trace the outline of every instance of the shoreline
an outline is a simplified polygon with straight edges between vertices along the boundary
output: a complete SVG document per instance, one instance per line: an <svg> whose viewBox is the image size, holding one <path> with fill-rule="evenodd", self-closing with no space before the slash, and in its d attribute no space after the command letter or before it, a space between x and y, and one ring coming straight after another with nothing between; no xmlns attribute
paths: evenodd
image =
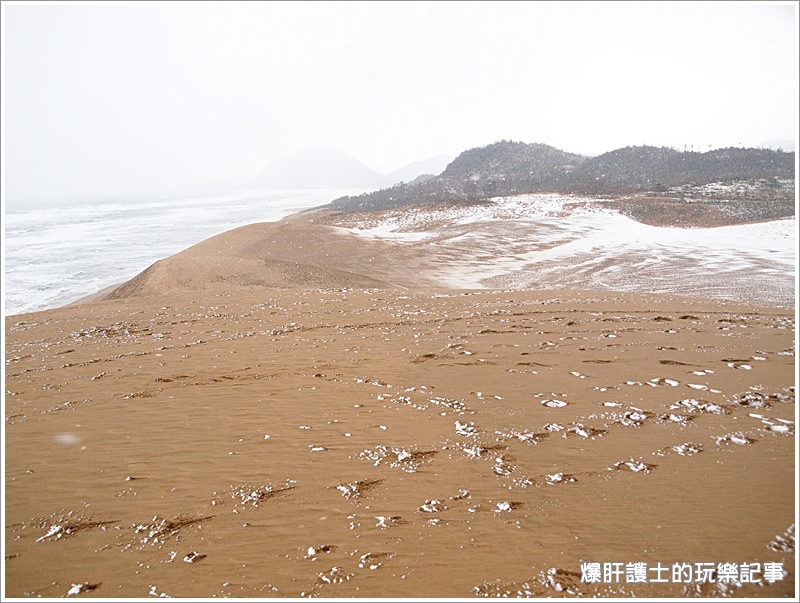
<svg viewBox="0 0 800 603"><path fill-rule="evenodd" d="M607 282L595 282L594 269L589 273L579 266L549 275L541 270L548 252L524 250L521 256L518 250L526 235L524 228L516 233L522 225L516 217L506 215L513 236L519 239L518 243L487 249L481 262L465 261L465 257L474 252L456 241L470 233L462 229L456 233L457 217L438 226L442 231L426 232L420 224L409 229L403 225L407 215L418 221L421 214L444 215L450 207L450 213L468 216L472 206L445 204L411 206L393 210L357 214L336 212L323 204L290 213L270 222L253 223L249 225L289 223L330 226L374 241L399 245L384 245L381 253L393 254L405 243L416 243L415 254L409 254L407 249L403 250L403 259L413 256L409 269L425 276L425 286L495 289L557 290L564 287L605 290L636 290L688 295L711 299L733 299L786 308L795 306L794 283L776 273L770 282L764 281L763 287L779 285L776 297L762 292L736 292L724 278L707 290L693 285L663 289L664 277L657 273L647 276L644 283L631 283L623 271L617 276L608 271L614 265L634 260L623 256L608 259L603 270ZM544 199L546 204L559 199L572 211L587 202L608 213L623 212L631 200L541 194L491 200L476 206L483 207L532 197ZM127 281L113 283L99 291L80 296L63 305L90 303L101 300ZM319 263L310 252L304 257L290 257L287 261L305 264L311 272L316 265L323 270L338 267L328 262ZM477 247L498 237L479 223L486 233L478 232L473 238ZM679 232L693 230L700 241L707 234L727 227L712 225L709 230L680 227ZM669 206L666 216L672 215L671 200L647 199L654 207ZM365 262L352 268L363 276L370 276L368 258L363 258ZM750 222L738 225L746 228L795 219L791 217L765 222ZM388 277L388 284L394 283L414 289L415 283L403 282L403 274L400 279ZM748 270L756 276L771 268L767 265L754 265ZM746 272L742 272L737 278L743 289L749 284ZM674 273L698 268L675 266L668 268ZM665 222L649 209L647 216L656 222ZM632 222L646 228L669 229L667 225L648 227L642 222ZM190 248L208 241L204 239L175 254L180 255ZM384 222L383 232L368 225ZM721 262L718 267L711 266L711 275L716 270L727 269ZM424 249L430 241L436 244L438 250ZM296 286L279 278L278 286ZM640 278L639 270L628 271L636 278ZM646 262L646 257L634 249L641 256L636 262ZM320 238L321 234L308 232L307 236ZM578 279L574 274L583 270L585 274ZM167 260L175 256L165 256L155 262ZM223 236L232 231L225 231L215 236ZM301 287L314 285L296 283ZM567 251L569 245L560 244ZM282 255L273 251L273 257ZM792 269L796 270L796 257ZM541 216L547 220L547 212Z"/></svg>
<svg viewBox="0 0 800 603"><path fill-rule="evenodd" d="M604 251L603 230L592 231L568 214L555 220L547 212L537 219L543 249L531 248L528 220L508 216L501 222L487 221L472 207L431 206L362 214L343 214L321 206L293 213L273 222L254 223L215 235L156 263L144 272L164 272L162 265L171 264L170 273L187 273L180 285L173 276L159 276L158 283L166 293L177 286L180 291L219 289L190 274L197 271L208 281L224 283L233 290L278 287L401 287L405 288L558 290L563 288L608 291L636 291L751 303L779 308L795 307L794 280L776 271L774 245L756 256L747 246L738 259L729 255L727 248L720 247L718 260L708 252L708 230L668 229L637 224L645 241L651 231L680 234L675 244L665 241L653 247L615 243ZM754 232L795 218L781 220L730 227L718 227L717 240L724 241L729 232ZM70 305L100 301L130 281L116 284L75 300ZM597 215L610 224L599 223L597 228L614 229L615 213L602 209ZM648 258L651 249L662 255L663 267ZM583 244L567 251L588 235L597 239L597 243ZM574 235L558 221L571 220L576 223ZM566 211L583 211L572 199L559 198L571 202ZM675 280L674 274L691 275L684 285ZM141 286L136 294L152 294L158 290ZM690 250L694 240L704 252L697 254ZM554 252L559 264L545 263ZM303 245L313 239L320 250ZM665 255L660 251L664 245L674 246ZM549 236L559 247L550 250ZM601 261L597 250L609 256ZM143 272L132 280L141 281ZM557 207L547 211L565 212ZM211 261L223 268L212 268Z"/></svg>

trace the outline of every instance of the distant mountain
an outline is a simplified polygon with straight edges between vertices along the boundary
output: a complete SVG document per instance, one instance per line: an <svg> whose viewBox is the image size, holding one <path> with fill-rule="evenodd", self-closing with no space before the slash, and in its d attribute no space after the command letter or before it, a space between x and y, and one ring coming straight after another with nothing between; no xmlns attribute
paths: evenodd
<svg viewBox="0 0 800 603"><path fill-rule="evenodd" d="M794 152L796 149L795 141L787 139L771 139L762 142L758 147L778 150L778 149L789 152Z"/></svg>
<svg viewBox="0 0 800 603"><path fill-rule="evenodd" d="M222 184L226 187L239 188L266 188L285 189L376 188L389 186L401 182L410 182L419 178L424 179L440 173L453 157L441 155L424 160L414 162L386 175L376 172L344 152L329 148L307 149L269 164L261 173L254 177L246 179L229 179Z"/></svg>
<svg viewBox="0 0 800 603"><path fill-rule="evenodd" d="M519 142L504 141L468 150L460 154L440 176L444 179L458 184L468 196L481 198L495 196L495 194L512 194L537 189L545 189L563 187L566 183L571 182L573 173L580 168L586 158L579 155L565 152L545 144L528 144Z"/></svg>
<svg viewBox="0 0 800 603"><path fill-rule="evenodd" d="M326 148L324 149L307 149L289 157L278 160L270 164L258 175L242 183L241 188L311 189L328 188L368 188L392 185L392 180L386 176L372 170L354 158L339 150Z"/></svg>
<svg viewBox="0 0 800 603"><path fill-rule="evenodd" d="M407 205L434 202L474 202L498 196L545 192L595 194L609 195L661 190L680 185L699 185L722 180L749 179L794 179L794 154L766 149L727 148L702 153L677 151L673 149L647 146L623 148L591 158L562 151L548 145L502 141L463 152L438 176L400 184L370 193L339 198L329 204L330 208L342 211L372 211Z"/></svg>
<svg viewBox="0 0 800 603"><path fill-rule="evenodd" d="M397 184L390 188L353 197L343 197L332 202L330 208L343 211L370 211L420 203L444 201L474 201L495 196L516 194L538 190L551 190L550 183L556 183L565 186L571 175L586 159L582 156L564 152L548 145L503 141L494 144L465 151L452 161L440 175L425 180L402 184Z"/></svg>
<svg viewBox="0 0 800 603"><path fill-rule="evenodd" d="M439 155L428 159L414 162L404 167L389 174L389 178L393 184L403 182L411 182L424 175L431 176L440 174L452 160L452 157L444 155Z"/></svg>
<svg viewBox="0 0 800 603"><path fill-rule="evenodd" d="M623 148L586 160L575 183L575 192L602 194L614 194L649 191L660 191L671 187L685 185L700 185L717 181L744 179L794 178L794 154L762 148L757 149L729 148L712 150L704 153L689 151L680 152L675 149L641 146Z"/></svg>

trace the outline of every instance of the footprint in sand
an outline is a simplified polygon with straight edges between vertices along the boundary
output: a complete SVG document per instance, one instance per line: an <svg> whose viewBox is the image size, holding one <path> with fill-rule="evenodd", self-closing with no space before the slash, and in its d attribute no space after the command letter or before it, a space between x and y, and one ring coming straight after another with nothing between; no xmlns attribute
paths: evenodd
<svg viewBox="0 0 800 603"><path fill-rule="evenodd" d="M381 479L374 479L372 480L366 479L337 485L335 487L342 495L344 497L350 500L356 500L363 496L384 481Z"/></svg>
<svg viewBox="0 0 800 603"><path fill-rule="evenodd" d="M448 508L441 500L437 499L431 499L425 501L425 503L418 508L418 512L429 513L437 513Z"/></svg>
<svg viewBox="0 0 800 603"><path fill-rule="evenodd" d="M378 553L364 553L359 559L358 567L362 569L369 569L370 571L374 571L380 568L384 562L392 558L396 554L389 552L380 552Z"/></svg>
<svg viewBox="0 0 800 603"><path fill-rule="evenodd" d="M93 591L97 589L102 583L93 583L85 582L83 583L73 583L71 587L68 591L66 596L72 596L87 592Z"/></svg>
<svg viewBox="0 0 800 603"><path fill-rule="evenodd" d="M730 414L731 410L726 406L709 402L704 400L690 399L683 399L670 406L671 409L678 409L695 413Z"/></svg>
<svg viewBox="0 0 800 603"><path fill-rule="evenodd" d="M674 453L683 456L689 456L697 454L703 451L703 444L687 443L665 447L653 453L656 456L663 456Z"/></svg>
<svg viewBox="0 0 800 603"><path fill-rule="evenodd" d="M534 445L547 438L550 434L549 432L541 433L535 433L528 430L522 431L512 429L506 432L504 431L495 431L495 434L505 439L515 439L523 443Z"/></svg>
<svg viewBox="0 0 800 603"><path fill-rule="evenodd" d="M741 432L736 432L720 436L714 436L715 441L718 446L733 444L740 446L752 444L758 441L748 436Z"/></svg>
<svg viewBox="0 0 800 603"><path fill-rule="evenodd" d="M208 556L197 551L193 551L188 553L183 557L183 561L187 563L196 563L206 558Z"/></svg>
<svg viewBox="0 0 800 603"><path fill-rule="evenodd" d="M614 470L629 471L636 473L651 473L657 466L657 465L646 463L640 460L631 459L626 461L620 461L614 464L610 469Z"/></svg>
<svg viewBox="0 0 800 603"><path fill-rule="evenodd" d="M181 529L196 524L213 519L214 516L193 516L180 514L174 517L170 520L156 516L153 519L150 523L134 525L134 533L139 534L143 533L145 534L140 540L141 544L161 545L168 539L178 534Z"/></svg>
<svg viewBox="0 0 800 603"><path fill-rule="evenodd" d="M455 449L460 449L469 459L478 459L492 452L504 451L509 447L499 444L495 445L483 446L476 444L472 446L465 445L460 447L456 445Z"/></svg>
<svg viewBox="0 0 800 603"><path fill-rule="evenodd" d="M510 475L516 468L513 458L507 455L501 455L495 458L495 463L493 467L493 471L496 475L504 477Z"/></svg>
<svg viewBox="0 0 800 603"><path fill-rule="evenodd" d="M571 427L567 428L562 437L566 438L575 435L582 438L594 440L596 438L601 437L607 433L607 429L594 428L589 426L585 426L581 423L574 423Z"/></svg>
<svg viewBox="0 0 800 603"><path fill-rule="evenodd" d="M118 523L118 520L96 521L82 515L76 515L70 512L66 516L59 518L57 522L49 525L46 533L35 541L40 542L60 540L86 530L94 528L99 528L105 530L108 525Z"/></svg>
<svg viewBox="0 0 800 603"><path fill-rule="evenodd" d="M697 390L702 391L708 391L712 393L721 393L720 390L710 388L708 385L702 384L697 384L687 383L687 387Z"/></svg>
<svg viewBox="0 0 800 603"><path fill-rule="evenodd" d="M791 524L787 530L781 535L777 535L774 540L770 542L767 546L768 549L774 552L785 553L795 553L795 524Z"/></svg>
<svg viewBox="0 0 800 603"><path fill-rule="evenodd" d="M735 359L730 358L726 359L723 359L722 362L726 362L729 368L745 370L752 370L752 365L750 364L751 358L745 359Z"/></svg>
<svg viewBox="0 0 800 603"><path fill-rule="evenodd" d="M493 510L496 513L505 513L510 512L523 506L524 503L516 501L503 501L496 503L496 504Z"/></svg>
<svg viewBox="0 0 800 603"><path fill-rule="evenodd" d="M354 574L346 571L342 568L334 565L331 569L325 572L318 572L317 575L320 582L324 584L340 584L349 580L354 576Z"/></svg>
<svg viewBox="0 0 800 603"><path fill-rule="evenodd" d="M565 401L554 399L549 399L547 400L542 400L540 403L544 406L551 408L560 408L564 407L569 404Z"/></svg>
<svg viewBox="0 0 800 603"><path fill-rule="evenodd" d="M767 426L766 429L772 433L775 433L783 435L794 435L794 430L792 422L784 423L779 423L775 424L764 421ZM782 421L779 418L778 421Z"/></svg>
<svg viewBox="0 0 800 603"><path fill-rule="evenodd" d="M466 437L475 437L478 432L473 422L469 422L463 423L459 421L455 421L455 430L458 435Z"/></svg>
<svg viewBox="0 0 800 603"><path fill-rule="evenodd" d="M377 521L376 528L386 529L392 526L401 525L408 523L400 516L373 516Z"/></svg>
<svg viewBox="0 0 800 603"><path fill-rule="evenodd" d="M684 415L672 413L659 414L657 418L659 423L676 423L685 427L690 421L694 420L695 417L691 415Z"/></svg>
<svg viewBox="0 0 800 603"><path fill-rule="evenodd" d="M646 413L639 409L633 409L624 412L621 418L618 419L617 423L625 427L639 427L646 421L648 417Z"/></svg>
<svg viewBox="0 0 800 603"><path fill-rule="evenodd" d="M332 545L322 544L323 545L308 546L303 552L303 559L311 560L312 561L316 561L321 555L328 554L336 550L336 546Z"/></svg>
<svg viewBox="0 0 800 603"><path fill-rule="evenodd" d="M357 455L358 459L371 461L375 467L385 462L392 468L398 468L405 472L410 473L416 472L422 464L431 462L434 455L439 452L435 450L428 450L422 451L413 449L397 448L389 448L383 445L379 445L373 450L367 449Z"/></svg>
<svg viewBox="0 0 800 603"><path fill-rule="evenodd" d="M774 403L778 402L785 403L794 403L794 395L793 388L789 388L790 394L779 392L768 394L758 391L754 389L744 393L734 396L733 400L741 406L756 408L768 408L772 407Z"/></svg>
<svg viewBox="0 0 800 603"><path fill-rule="evenodd" d="M553 474L546 474L543 479L544 483L550 485L557 485L577 482L578 480L574 475L560 472Z"/></svg>
<svg viewBox="0 0 800 603"><path fill-rule="evenodd" d="M288 480L284 486L274 486L270 485L256 486L247 483L233 486L230 489L230 495L234 500L238 500L242 506L248 506L257 507L262 503L296 489L291 480ZM221 503L222 500L214 498L211 504L216 505Z"/></svg>
<svg viewBox="0 0 800 603"><path fill-rule="evenodd" d="M676 380L668 378L653 378L648 381L647 384L653 387L662 386L666 386L675 387L679 385L679 382Z"/></svg>

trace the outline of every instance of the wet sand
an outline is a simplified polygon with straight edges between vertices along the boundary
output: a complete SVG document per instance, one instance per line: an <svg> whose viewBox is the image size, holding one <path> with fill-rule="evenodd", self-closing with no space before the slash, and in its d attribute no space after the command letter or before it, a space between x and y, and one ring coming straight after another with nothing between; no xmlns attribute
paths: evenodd
<svg viewBox="0 0 800 603"><path fill-rule="evenodd" d="M320 237L325 227L287 221L274 225L256 225L215 238L157 265L108 300L6 318L5 473L5 596L10 597L403 597L598 596L677 597L789 597L795 592L795 329L792 309L741 302L614 291L465 290L436 287L435 259L414 248L338 232L338 239ZM724 563L747 564L755 584L740 584L713 573L706 582L671 573L674 564L725 570ZM594 564L618 563L619 573L587 581ZM302 241L315 250L313 259L300 249Z"/></svg>

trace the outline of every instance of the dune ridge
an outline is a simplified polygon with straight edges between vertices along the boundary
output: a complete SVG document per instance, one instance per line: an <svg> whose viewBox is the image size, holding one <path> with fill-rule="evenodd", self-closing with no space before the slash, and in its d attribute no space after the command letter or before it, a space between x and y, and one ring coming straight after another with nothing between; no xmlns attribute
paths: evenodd
<svg viewBox="0 0 800 603"><path fill-rule="evenodd" d="M201 242L180 253L157 262L132 279L106 294L103 299L112 299L193 291L223 292L228 291L294 287L339 288L345 287L366 288L391 288L433 283L415 276L410 279L405 266L396 266L404 258L401 250L389 250L386 244L366 240L351 233L323 225L311 224L300 219L248 225L221 234Z"/></svg>

